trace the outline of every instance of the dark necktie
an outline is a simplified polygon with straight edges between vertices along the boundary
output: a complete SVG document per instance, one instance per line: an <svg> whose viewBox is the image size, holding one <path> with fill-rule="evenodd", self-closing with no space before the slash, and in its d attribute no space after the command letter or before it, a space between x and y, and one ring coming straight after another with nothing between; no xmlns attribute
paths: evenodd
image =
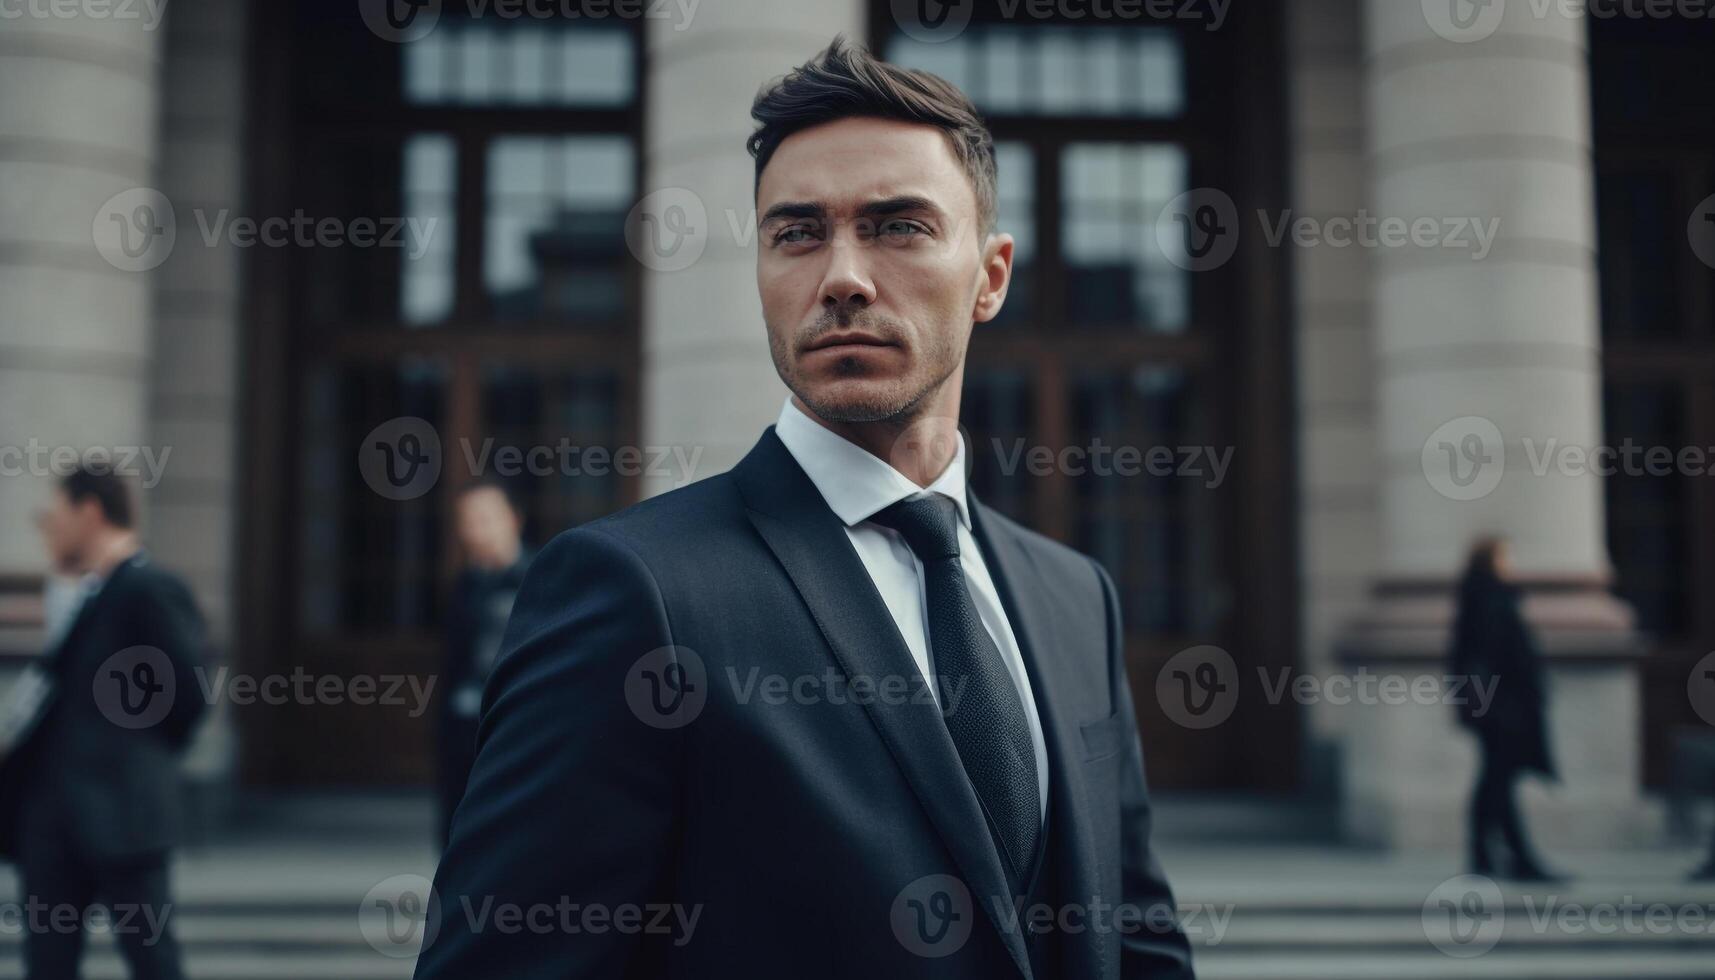
<svg viewBox="0 0 1715 980"><path fill-rule="evenodd" d="M947 496L935 494L897 502L869 519L899 532L923 566L926 584L928 636L934 671L941 684L943 719L971 783L987 815L998 850L1008 864L1013 884L1022 892L1035 854L1040 822L1039 783L1034 749L1021 696L994 642L979 617L961 567L957 505ZM949 709L948 690L962 691L955 708Z"/></svg>

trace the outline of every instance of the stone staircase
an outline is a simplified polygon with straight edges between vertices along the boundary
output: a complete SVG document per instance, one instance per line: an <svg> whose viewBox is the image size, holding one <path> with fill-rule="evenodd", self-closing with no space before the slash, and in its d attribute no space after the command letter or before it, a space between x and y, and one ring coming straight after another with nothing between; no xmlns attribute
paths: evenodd
<svg viewBox="0 0 1715 980"><path fill-rule="evenodd" d="M1217 843L1193 821L1168 821L1157 845L1177 892L1204 980L1715 980L1715 886L1686 884L1682 876L1700 857L1690 846L1629 853L1556 854L1556 867L1577 876L1568 885L1528 890L1464 878L1449 856L1381 854L1342 848L1307 834L1282 834L1291 843L1224 838ZM411 945L391 943L362 912L389 888L433 873L434 861L427 804L418 797L366 797L280 800L262 805L215 842L182 851L176 860L174 920L193 980L378 980L411 976ZM125 976L109 934L92 935L84 976L93 980ZM0 980L22 976L17 921L0 915ZM0 903L17 894L9 868L0 867Z"/></svg>
<svg viewBox="0 0 1715 980"><path fill-rule="evenodd" d="M1560 856L1557 867L1576 876L1565 885L1524 887L1461 875L1457 862L1440 855L1378 855L1324 847L1241 845L1224 847L1166 841L1162 849L1194 943L1198 976L1204 980L1685 980L1715 978L1715 885L1688 885L1683 876L1699 859L1694 849L1668 849L1643 853Z"/></svg>
<svg viewBox="0 0 1715 980"><path fill-rule="evenodd" d="M185 951L187 973L192 980L399 980L412 976L414 947L389 942L359 915L378 885L405 876L432 876L436 860L428 803L418 796L367 795L360 797L299 797L251 803L215 842L183 849L175 857L173 927ZM110 932L92 928L82 974L88 980L126 977ZM22 977L21 934L15 920L0 919L0 980ZM11 867L0 865L0 901L15 903L18 892Z"/></svg>

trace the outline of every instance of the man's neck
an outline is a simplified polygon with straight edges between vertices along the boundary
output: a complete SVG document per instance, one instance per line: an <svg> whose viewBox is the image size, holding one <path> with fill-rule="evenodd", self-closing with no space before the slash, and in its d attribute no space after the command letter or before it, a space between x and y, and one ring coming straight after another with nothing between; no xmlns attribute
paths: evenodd
<svg viewBox="0 0 1715 980"><path fill-rule="evenodd" d="M837 422L824 419L794 394L791 401L804 415L823 427L888 464L919 487L928 487L940 477L956 457L960 436L957 420L958 402L955 388L951 406L918 411L909 417L899 417L870 422Z"/></svg>
<svg viewBox="0 0 1715 980"><path fill-rule="evenodd" d="M119 565L137 554L141 549L140 541L134 532L127 530L115 530L104 534L96 541L84 566L81 570L82 574L95 574L104 579Z"/></svg>

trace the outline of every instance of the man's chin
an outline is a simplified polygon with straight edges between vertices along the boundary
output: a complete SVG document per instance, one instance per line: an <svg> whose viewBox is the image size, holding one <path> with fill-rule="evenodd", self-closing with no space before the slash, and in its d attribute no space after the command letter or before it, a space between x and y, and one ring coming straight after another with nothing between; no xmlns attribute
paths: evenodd
<svg viewBox="0 0 1715 980"><path fill-rule="evenodd" d="M870 423L896 418L907 411L916 400L894 380L862 379L840 379L799 389L794 393L817 416L826 422L843 423Z"/></svg>

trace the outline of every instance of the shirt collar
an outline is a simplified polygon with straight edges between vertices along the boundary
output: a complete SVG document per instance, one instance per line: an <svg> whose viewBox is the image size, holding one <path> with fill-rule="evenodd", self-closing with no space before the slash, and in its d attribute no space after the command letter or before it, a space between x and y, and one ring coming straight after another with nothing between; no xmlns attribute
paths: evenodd
<svg viewBox="0 0 1715 980"><path fill-rule="evenodd" d="M884 461L821 425L798 408L788 396L776 424L776 434L817 488L832 511L848 527L857 525L886 507L923 492L941 493L955 502L962 525L971 528L967 501L965 468L966 450L961 433L953 459L936 480L925 488L917 485Z"/></svg>

